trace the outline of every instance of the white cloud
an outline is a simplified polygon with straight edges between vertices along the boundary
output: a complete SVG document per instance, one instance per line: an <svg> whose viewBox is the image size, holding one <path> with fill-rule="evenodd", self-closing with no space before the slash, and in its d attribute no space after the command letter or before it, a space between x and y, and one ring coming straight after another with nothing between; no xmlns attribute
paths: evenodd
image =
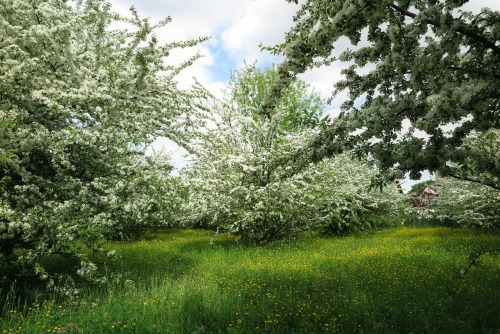
<svg viewBox="0 0 500 334"><path fill-rule="evenodd" d="M471 1L465 4L460 8L465 11L470 11L476 14L483 8L489 8L492 10L496 11L500 11L500 2L497 0L484 0L480 1Z"/></svg>
<svg viewBox="0 0 500 334"><path fill-rule="evenodd" d="M293 26L293 16L297 10L298 6L290 4L282 0L258 0L247 3L246 10L229 25L221 34L222 46L229 52L232 57L250 61L257 60L261 62L266 61L271 62L279 59L266 52L260 52L259 43L268 46L273 46L283 40L285 33Z"/></svg>
<svg viewBox="0 0 500 334"><path fill-rule="evenodd" d="M340 108L332 108L334 109L329 109L325 111L324 115L330 117L328 118L333 119L339 116L341 112Z"/></svg>
<svg viewBox="0 0 500 334"><path fill-rule="evenodd" d="M468 114L467 116L461 118L459 121L455 122L450 122L443 124L442 124L438 127L443 131L444 135L448 137L452 136L453 131L467 122L471 122L473 120L473 116L472 114Z"/></svg>
<svg viewBox="0 0 500 334"><path fill-rule="evenodd" d="M184 50L175 50L169 58L169 63L178 64L198 52L205 56L192 66L181 73L178 78L181 87L185 87L193 82L192 77L194 76L209 89L214 89L213 93L218 95L223 82L212 73L210 68L214 63L214 50L219 53L219 61L230 59L232 64L242 65L244 60L266 62L277 62L281 59L272 56L267 53L261 53L258 44L273 45L279 43L283 38L285 32L292 27L292 18L298 7L283 0L215 0L209 1L187 0L182 1L172 0L160 1L150 0L112 0L113 9L123 15L130 16L129 8L134 5L141 16L151 18L152 22L156 22L168 16L172 16L172 22L156 32L160 42L165 43L202 37L211 37L209 41L195 47ZM229 67L226 74L229 78Z"/></svg>
<svg viewBox="0 0 500 334"><path fill-rule="evenodd" d="M193 38L201 36L212 36L234 16L244 9L242 6L250 0L216 0L210 1L188 0L165 0L161 1L153 0L112 0L112 3L120 8L130 8L132 5L136 7L141 15L157 19L161 19L168 16L172 17L174 24L182 29L175 29L171 37L173 41L179 37L184 38Z"/></svg>
<svg viewBox="0 0 500 334"><path fill-rule="evenodd" d="M402 121L401 126L401 131L399 136L401 137L405 135L409 132L412 127L412 125L411 121L407 118L406 118ZM412 136L416 138L422 139L427 141L430 137L430 135L426 132L417 128L413 128L413 131Z"/></svg>
<svg viewBox="0 0 500 334"><path fill-rule="evenodd" d="M416 180L414 180L410 179L409 174L410 173L406 173L404 179L403 179L399 181L402 188L405 193L408 193L411 189L413 185L426 181L435 179L435 175L431 173L427 170L423 170L425 171L422 171L420 179Z"/></svg>
<svg viewBox="0 0 500 334"><path fill-rule="evenodd" d="M198 45L194 47L182 49L175 49L171 51L165 63L169 65L179 65L194 56L198 53L202 55L202 58L198 59L196 62L180 72L176 79L180 84L180 88L186 88L194 82L193 76L197 78L201 82L206 84L212 81L212 77L207 68L213 64L214 59L213 55L207 47L203 45Z"/></svg>
<svg viewBox="0 0 500 334"><path fill-rule="evenodd" d="M146 153L147 155L162 154L166 154L170 156L170 161L174 167L174 171L177 172L182 168L186 166L190 163L191 159L188 152L183 148L177 145L176 143L169 139L164 137L158 137L147 150Z"/></svg>
<svg viewBox="0 0 500 334"><path fill-rule="evenodd" d="M332 93L334 89L333 85L344 77L341 73L343 66L337 63L328 66L324 66L306 71L306 72L298 75L298 78L310 84L312 88L321 95L322 99L328 99L332 97ZM339 92L339 94L333 98L330 104L333 108L339 108L342 103L348 98L347 92Z"/></svg>

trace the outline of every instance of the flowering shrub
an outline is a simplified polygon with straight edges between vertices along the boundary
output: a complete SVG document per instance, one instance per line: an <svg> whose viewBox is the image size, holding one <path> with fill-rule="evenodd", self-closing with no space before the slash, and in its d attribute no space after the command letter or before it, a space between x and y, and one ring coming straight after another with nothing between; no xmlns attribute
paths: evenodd
<svg viewBox="0 0 500 334"><path fill-rule="evenodd" d="M348 152L330 159L326 159L311 167L295 177L305 181L304 193L308 194L309 201L303 211L312 213L312 219L320 230L329 234L342 234L374 227L390 225L402 222L383 218L385 216L394 216L402 221L401 214L405 199L394 184L387 185L380 191L371 187L372 181L378 175L378 171L365 162L357 160Z"/></svg>
<svg viewBox="0 0 500 334"><path fill-rule="evenodd" d="M450 224L456 224L466 227L475 227L500 228L500 192L493 188L468 181L458 180L447 177L440 179L439 196L434 199L432 205L433 212L432 217L438 221Z"/></svg>

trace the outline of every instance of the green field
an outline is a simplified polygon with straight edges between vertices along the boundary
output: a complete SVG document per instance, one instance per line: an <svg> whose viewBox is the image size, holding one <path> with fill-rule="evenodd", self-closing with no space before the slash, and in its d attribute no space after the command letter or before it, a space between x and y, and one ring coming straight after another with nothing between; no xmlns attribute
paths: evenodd
<svg viewBox="0 0 500 334"><path fill-rule="evenodd" d="M463 278L457 277L457 271L466 264L471 250L500 248L500 237L471 230L443 228L416 228L402 227L359 236L340 238L324 238L316 236L306 236L260 248L243 246L236 238L219 236L213 240L213 232L196 230L176 230L147 236L147 240L131 243L106 244L106 248L115 249L122 256L109 265L109 283L107 288L86 286L77 298L59 298L33 293L29 302L10 297L1 301L6 311L0 322L1 333L285 333L500 333L500 258L498 253L483 255L480 268L474 268Z"/></svg>

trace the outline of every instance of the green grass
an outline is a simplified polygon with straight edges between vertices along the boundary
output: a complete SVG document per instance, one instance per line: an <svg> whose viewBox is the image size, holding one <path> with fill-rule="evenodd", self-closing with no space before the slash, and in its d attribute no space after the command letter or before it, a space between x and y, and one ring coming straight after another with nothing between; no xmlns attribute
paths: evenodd
<svg viewBox="0 0 500 334"><path fill-rule="evenodd" d="M474 269L464 278L456 278L456 271L466 264L468 253L483 248L500 248L500 237L463 229L402 227L354 237L336 238L307 237L294 243L282 242L263 248L245 247L231 237L219 237L211 243L212 231L179 230L149 236L147 241L124 244L106 244L107 248L117 250L121 257L115 264L115 275L109 277L112 282L107 289L85 288L77 299L52 298L39 294L29 303L6 301L9 311L0 321L1 333L267 333L500 333L500 259L497 253L484 255L481 268Z"/></svg>

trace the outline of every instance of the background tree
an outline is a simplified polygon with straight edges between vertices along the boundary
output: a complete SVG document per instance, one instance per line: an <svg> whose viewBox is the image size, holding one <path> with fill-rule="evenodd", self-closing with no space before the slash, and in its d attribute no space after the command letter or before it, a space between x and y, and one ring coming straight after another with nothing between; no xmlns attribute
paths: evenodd
<svg viewBox="0 0 500 334"><path fill-rule="evenodd" d="M189 190L185 221L189 224L199 224L242 236L244 242L260 244L288 237L299 231L310 229L321 229L337 233L367 226L361 220L361 215L375 208L381 209L383 205L368 194L370 179L374 172L369 166L355 161L346 154L331 161L325 161L317 166L313 166L290 178L288 168L284 168L283 164L297 148L302 148L316 132L315 127L319 124L322 102L316 94L308 92L305 84L298 80L288 87L277 103L279 111L269 117L259 114L258 109L265 97L266 91L276 79L276 69L259 70L253 64L233 73L224 101L216 101L213 110L213 127L200 131L200 141L193 148L195 155L194 163L183 173Z"/></svg>
<svg viewBox="0 0 500 334"><path fill-rule="evenodd" d="M438 191L438 196L428 199L428 206L419 212L419 208L412 208L407 210L413 214L425 213L426 220L448 226L460 226L465 227L499 229L500 225L499 217L500 215L500 194L496 189L477 182L472 182L451 177L444 177L435 182L430 181L429 184Z"/></svg>
<svg viewBox="0 0 500 334"><path fill-rule="evenodd" d="M287 181L289 185L287 192L291 197L296 199L294 213L290 218L300 217L306 222L308 227L329 235L342 235L367 229L391 226L403 224L406 220L404 209L407 204L407 197L399 192L394 183L385 187L383 192L376 187L372 187L372 180L378 175L379 171L366 161L358 160L352 152L346 152L310 165L299 173L292 176Z"/></svg>
<svg viewBox="0 0 500 334"><path fill-rule="evenodd" d="M337 61L347 62L348 66L342 72L346 77L335 84L335 93L346 90L350 97L342 106L343 113L326 127L311 144L308 153L296 159L307 163L349 148L354 148L377 159L382 170L391 170L397 165L398 172L410 172L411 177L418 177L423 169L446 171L447 162L462 164L470 155L463 150L464 141L473 133L481 134L491 129L499 129L500 55L499 37L500 27L499 13L484 7L478 15L460 9L466 1L375 1L353 0L347 1L307 0L295 17L296 24L286 36L284 43L271 50L283 54L285 59L278 69L278 77L260 112L264 114L272 114L281 90L293 81L296 75L310 68L330 64ZM500 171L497 164L489 164L482 172L498 178ZM401 139L400 135L403 120L411 121L410 133ZM339 49L339 40L343 37L348 38L353 47ZM412 135L415 128L424 131L430 136L427 140ZM459 125L448 134L443 127L451 122ZM363 133L356 136L351 135L354 129L364 129Z"/></svg>
<svg viewBox="0 0 500 334"><path fill-rule="evenodd" d="M117 231L122 233L133 224L142 225L154 218L151 197L170 192L169 178L155 175L168 172L169 166L144 159L144 149L158 135L180 140L184 126L190 126L179 117L193 110L201 91L197 89L184 91L177 88L174 76L198 57L194 57L177 67L164 65L165 58L172 49L192 46L203 39L160 45L153 30L168 23L169 18L155 25L140 17L132 7L132 18L123 18L110 11L111 5L105 1L66 1L52 0L28 1L14 0L0 3L0 114L0 268L0 277L8 278L36 274L44 278L50 277L43 265L43 257L52 254L79 257L74 269L82 276L95 276L95 267L86 260L86 251L82 246ZM129 30L112 29L111 25L117 21L126 23L133 28Z"/></svg>
<svg viewBox="0 0 500 334"><path fill-rule="evenodd" d="M280 162L287 158L287 154L295 145L301 145L303 137L318 123L322 106L322 102L317 94L307 92L307 87L304 82L298 81L287 88L277 106L281 110L270 118L259 115L257 111L266 95L266 90L276 78L276 73L273 69L261 70L253 65L246 65L242 70L233 72L224 101L214 101L211 128L202 128L199 134L201 140L190 148L195 155L194 165L184 174L191 187L188 208L188 221L199 221L208 220L212 226L216 226L242 236L248 241L260 243L280 238L294 228L293 223L289 221L284 222L276 207L281 200L275 196L280 192L279 185L282 180Z"/></svg>

